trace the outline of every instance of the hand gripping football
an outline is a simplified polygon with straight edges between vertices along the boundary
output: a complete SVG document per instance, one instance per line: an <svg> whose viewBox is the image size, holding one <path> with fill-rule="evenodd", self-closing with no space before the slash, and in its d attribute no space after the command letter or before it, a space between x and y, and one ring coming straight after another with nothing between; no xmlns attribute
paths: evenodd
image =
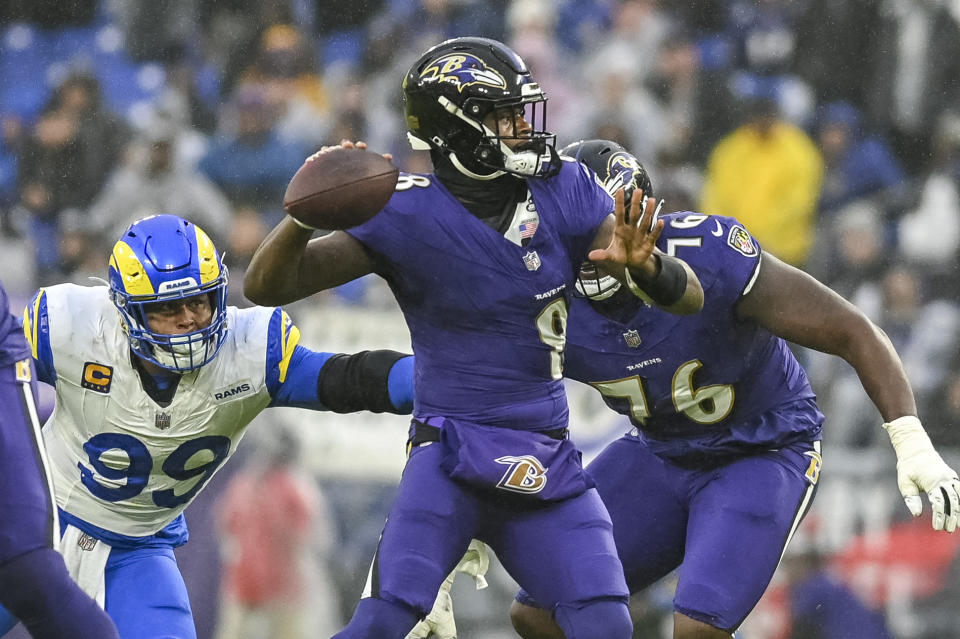
<svg viewBox="0 0 960 639"><path fill-rule="evenodd" d="M342 230L362 224L382 210L392 196L398 180L399 172L388 159L379 154L355 148L333 147L325 151L318 152L309 157L290 180L284 196L284 208L288 214L303 224L313 228L329 230Z"/></svg>

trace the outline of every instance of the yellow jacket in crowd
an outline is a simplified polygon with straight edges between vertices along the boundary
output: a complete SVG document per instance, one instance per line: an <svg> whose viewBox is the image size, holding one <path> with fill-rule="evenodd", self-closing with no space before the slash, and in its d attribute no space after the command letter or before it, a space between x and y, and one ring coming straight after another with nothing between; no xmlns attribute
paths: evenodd
<svg viewBox="0 0 960 639"><path fill-rule="evenodd" d="M719 142L709 158L700 211L706 213L736 217L759 241L764 249L796 267L802 266L811 249L816 218L816 208L824 173L824 162L815 144L803 130L784 121L775 120L767 129L750 122L738 128Z"/></svg>

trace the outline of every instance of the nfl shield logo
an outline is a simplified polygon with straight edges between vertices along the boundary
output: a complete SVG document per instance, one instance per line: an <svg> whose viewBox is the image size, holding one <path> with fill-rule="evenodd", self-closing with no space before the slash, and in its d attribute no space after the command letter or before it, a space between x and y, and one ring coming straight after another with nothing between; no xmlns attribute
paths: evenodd
<svg viewBox="0 0 960 639"><path fill-rule="evenodd" d="M530 251L523 256L523 260L526 266L529 271L534 271L538 270L541 265L541 261L536 251Z"/></svg>
<svg viewBox="0 0 960 639"><path fill-rule="evenodd" d="M641 339L637 330L632 329L628 331L623 333L623 336L627 345L632 348L639 347L641 343Z"/></svg>
<svg viewBox="0 0 960 639"><path fill-rule="evenodd" d="M171 425L171 415L164 412L160 412L155 415L155 427L160 430L164 430L168 429Z"/></svg>
<svg viewBox="0 0 960 639"><path fill-rule="evenodd" d="M97 540L88 534L84 532L79 538L77 542L78 547L83 551L92 551L96 545Z"/></svg>

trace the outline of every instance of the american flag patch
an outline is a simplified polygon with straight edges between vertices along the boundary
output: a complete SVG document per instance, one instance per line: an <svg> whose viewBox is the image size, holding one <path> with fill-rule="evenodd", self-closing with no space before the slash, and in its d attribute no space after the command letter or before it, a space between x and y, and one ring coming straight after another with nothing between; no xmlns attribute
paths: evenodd
<svg viewBox="0 0 960 639"><path fill-rule="evenodd" d="M538 221L534 220L530 220L520 224L519 229L521 238L524 239L532 237L535 233L538 227Z"/></svg>

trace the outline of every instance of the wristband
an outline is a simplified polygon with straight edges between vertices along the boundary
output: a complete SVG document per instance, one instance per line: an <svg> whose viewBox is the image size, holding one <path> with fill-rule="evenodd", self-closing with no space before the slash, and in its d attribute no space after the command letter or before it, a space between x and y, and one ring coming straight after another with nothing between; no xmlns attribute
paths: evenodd
<svg viewBox="0 0 960 639"><path fill-rule="evenodd" d="M626 267L624 273L625 282L633 295L642 300L647 306L651 306L655 304L653 300L638 286L632 278L629 267Z"/></svg>
<svg viewBox="0 0 960 639"><path fill-rule="evenodd" d="M660 270L649 282L645 282L642 288L636 284L630 273L629 267L625 269L625 280L632 293L648 304L652 303L662 307L669 306L679 301L685 293L687 284L687 275L686 270L678 260L668 258L659 254Z"/></svg>
<svg viewBox="0 0 960 639"><path fill-rule="evenodd" d="M934 450L929 437L917 416L906 415L883 424L884 428L887 432L898 457L902 454L911 455L921 451Z"/></svg>

